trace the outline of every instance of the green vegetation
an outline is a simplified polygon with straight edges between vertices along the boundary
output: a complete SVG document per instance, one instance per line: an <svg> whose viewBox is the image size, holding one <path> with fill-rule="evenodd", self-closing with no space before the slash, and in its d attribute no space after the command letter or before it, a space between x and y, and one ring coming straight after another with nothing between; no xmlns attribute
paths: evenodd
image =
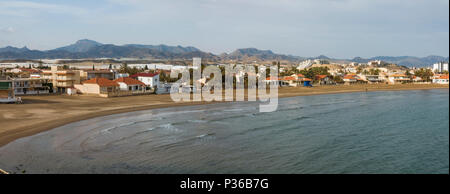
<svg viewBox="0 0 450 194"><path fill-rule="evenodd" d="M414 74L419 77L423 79L425 81L431 81L431 77L434 75L432 71L433 70L427 69L422 68L420 69L415 71Z"/></svg>
<svg viewBox="0 0 450 194"><path fill-rule="evenodd" d="M379 75L380 71L379 69L370 69L369 72L370 75Z"/></svg>
<svg viewBox="0 0 450 194"><path fill-rule="evenodd" d="M119 69L119 72L122 73L128 73L130 75L136 74L140 72L143 72L143 70L141 70L135 67L132 68L128 67L127 63L123 63Z"/></svg>
<svg viewBox="0 0 450 194"><path fill-rule="evenodd" d="M303 74L306 78L315 79L317 75L326 75L330 76L329 71L328 73L329 68L327 67L313 67L311 68L299 71L299 73Z"/></svg>

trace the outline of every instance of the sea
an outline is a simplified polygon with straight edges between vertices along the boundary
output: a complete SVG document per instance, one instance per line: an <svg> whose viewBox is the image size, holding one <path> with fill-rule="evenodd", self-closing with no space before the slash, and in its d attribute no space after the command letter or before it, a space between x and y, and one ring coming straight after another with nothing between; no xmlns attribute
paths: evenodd
<svg viewBox="0 0 450 194"><path fill-rule="evenodd" d="M365 92L280 98L277 111L263 113L259 111L260 102L234 102L156 109L124 113L94 118L73 123L31 136L19 139L0 148L0 168L13 173L158 173L167 174L190 173L225 173L236 174L240 173L259 174L275 173L288 174L417 174L426 173L449 174L449 89L431 90L391 91Z"/></svg>

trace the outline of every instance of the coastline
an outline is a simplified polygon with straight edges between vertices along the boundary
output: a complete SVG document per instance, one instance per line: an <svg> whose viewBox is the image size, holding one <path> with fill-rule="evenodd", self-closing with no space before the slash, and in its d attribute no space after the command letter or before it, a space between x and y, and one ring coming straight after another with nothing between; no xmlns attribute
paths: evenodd
<svg viewBox="0 0 450 194"><path fill-rule="evenodd" d="M0 104L0 122L2 126L0 129L0 147L20 138L33 135L59 127L70 123L97 117L105 116L114 114L145 110L172 107L198 105L224 102L182 102L176 103L171 100L170 95L167 94L163 95L155 95L135 96L111 98L104 98L93 96L23 96L24 104ZM448 89L449 85L423 84L385 85L379 84L375 85L329 86L320 86L311 88L297 87L279 88L279 98L301 96L333 94L359 92L388 91L417 90L440 89Z"/></svg>

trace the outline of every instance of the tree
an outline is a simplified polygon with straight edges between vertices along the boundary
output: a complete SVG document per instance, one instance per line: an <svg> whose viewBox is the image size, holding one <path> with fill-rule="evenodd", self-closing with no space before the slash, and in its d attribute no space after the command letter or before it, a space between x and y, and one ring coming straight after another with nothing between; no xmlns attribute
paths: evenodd
<svg viewBox="0 0 450 194"><path fill-rule="evenodd" d="M406 71L405 75L407 76L405 77L411 78L412 77L412 73L411 75L410 71Z"/></svg>
<svg viewBox="0 0 450 194"><path fill-rule="evenodd" d="M364 75L368 75L369 73L369 71L365 70L363 70L362 73Z"/></svg>
<svg viewBox="0 0 450 194"><path fill-rule="evenodd" d="M312 67L312 68L301 70L299 73L303 74L306 78L309 78L315 80L317 75L325 75L329 76L330 75L328 71L330 69L327 67Z"/></svg>
<svg viewBox="0 0 450 194"><path fill-rule="evenodd" d="M380 71L379 69L370 69L369 72L370 75L379 75Z"/></svg>
<svg viewBox="0 0 450 194"><path fill-rule="evenodd" d="M119 69L119 72L122 73L127 73L129 71L129 67L128 67L127 63L123 63Z"/></svg>
<svg viewBox="0 0 450 194"><path fill-rule="evenodd" d="M362 72L363 68L364 67L359 66L358 68L357 66L357 74L360 74Z"/></svg>
<svg viewBox="0 0 450 194"><path fill-rule="evenodd" d="M334 76L333 79L334 83L335 82L340 84L345 82L343 80L342 77L338 76Z"/></svg>
<svg viewBox="0 0 450 194"><path fill-rule="evenodd" d="M430 81L431 79L431 78L434 74L431 69L425 69L421 68L421 69L415 71L414 74L419 77L423 79L421 80Z"/></svg>

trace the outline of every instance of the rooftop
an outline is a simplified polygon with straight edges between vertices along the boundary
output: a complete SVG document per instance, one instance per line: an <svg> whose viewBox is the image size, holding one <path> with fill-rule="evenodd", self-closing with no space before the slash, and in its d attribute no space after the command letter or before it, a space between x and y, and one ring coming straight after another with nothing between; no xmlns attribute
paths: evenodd
<svg viewBox="0 0 450 194"><path fill-rule="evenodd" d="M130 76L131 78L142 77L153 77L157 75L159 75L159 73L138 73Z"/></svg>
<svg viewBox="0 0 450 194"><path fill-rule="evenodd" d="M116 82L120 82L124 83L128 85L145 85L144 83L138 80L132 78L126 77L121 77L123 78L119 78L113 81Z"/></svg>
<svg viewBox="0 0 450 194"><path fill-rule="evenodd" d="M83 84L96 84L102 87L108 87L115 86L119 86L119 84L114 81L103 78L94 78L83 82Z"/></svg>

